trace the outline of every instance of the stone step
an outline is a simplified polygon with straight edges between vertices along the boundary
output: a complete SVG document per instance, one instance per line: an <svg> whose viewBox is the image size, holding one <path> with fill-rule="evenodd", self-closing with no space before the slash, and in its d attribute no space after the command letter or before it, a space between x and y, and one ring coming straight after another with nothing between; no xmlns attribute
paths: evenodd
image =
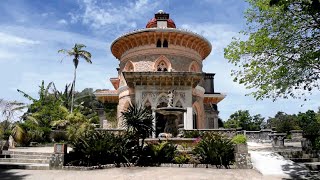
<svg viewBox="0 0 320 180"><path fill-rule="evenodd" d="M45 164L49 164L49 159L28 159L12 158L0 158L0 162L7 162L22 163L30 163Z"/></svg>
<svg viewBox="0 0 320 180"><path fill-rule="evenodd" d="M17 154L14 154L10 155L0 155L0 158L10 158L25 159L44 159L42 160L50 159L51 156L43 155L25 155Z"/></svg>
<svg viewBox="0 0 320 180"><path fill-rule="evenodd" d="M0 162L0 169L19 169L36 170L49 170L49 164L44 164L28 163L21 163L5 162Z"/></svg>
<svg viewBox="0 0 320 180"><path fill-rule="evenodd" d="M5 155L34 155L47 156L51 156L52 153L38 152L32 152L16 151L2 151L2 154Z"/></svg>
<svg viewBox="0 0 320 180"><path fill-rule="evenodd" d="M307 162L316 162L320 160L317 158L288 158L294 162L298 163Z"/></svg>
<svg viewBox="0 0 320 180"><path fill-rule="evenodd" d="M320 171L320 162L314 162L312 163L304 163L305 166L309 169L315 171Z"/></svg>

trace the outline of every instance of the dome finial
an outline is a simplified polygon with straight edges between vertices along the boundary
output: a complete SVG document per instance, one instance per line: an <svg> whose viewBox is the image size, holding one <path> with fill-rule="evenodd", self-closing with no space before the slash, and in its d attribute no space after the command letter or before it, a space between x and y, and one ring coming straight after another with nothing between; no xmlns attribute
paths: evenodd
<svg viewBox="0 0 320 180"><path fill-rule="evenodd" d="M164 10L159 10L151 20L147 23L146 28L176 28L176 26L173 20L169 18L169 14L163 11Z"/></svg>
<svg viewBox="0 0 320 180"><path fill-rule="evenodd" d="M164 14L166 13L162 10L160 10L156 13L159 14Z"/></svg>

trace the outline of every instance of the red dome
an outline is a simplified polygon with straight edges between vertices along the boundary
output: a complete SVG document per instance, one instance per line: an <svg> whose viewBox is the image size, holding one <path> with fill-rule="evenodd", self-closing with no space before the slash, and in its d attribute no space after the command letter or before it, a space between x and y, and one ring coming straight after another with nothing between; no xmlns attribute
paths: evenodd
<svg viewBox="0 0 320 180"><path fill-rule="evenodd" d="M176 28L176 26L173 20L171 19L169 19L167 20L168 28Z"/></svg>
<svg viewBox="0 0 320 180"><path fill-rule="evenodd" d="M154 18L153 18L150 20L149 21L146 26L146 28L150 28L157 27L157 20Z"/></svg>
<svg viewBox="0 0 320 180"><path fill-rule="evenodd" d="M156 28L157 26L157 22L156 18L153 18L147 23L146 28ZM170 28L176 28L176 26L173 20L172 19L168 19L167 22L167 27Z"/></svg>

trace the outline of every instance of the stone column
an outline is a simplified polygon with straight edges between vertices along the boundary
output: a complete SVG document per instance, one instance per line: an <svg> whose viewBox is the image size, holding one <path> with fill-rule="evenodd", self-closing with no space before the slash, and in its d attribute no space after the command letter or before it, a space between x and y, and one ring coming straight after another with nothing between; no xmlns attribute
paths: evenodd
<svg viewBox="0 0 320 180"><path fill-rule="evenodd" d="M213 114L214 120L214 127L212 128L217 129L219 128L218 120L218 116L217 111L214 111L214 116Z"/></svg>
<svg viewBox="0 0 320 180"><path fill-rule="evenodd" d="M193 114L192 107L187 107L187 112L186 125L185 127L187 128L184 128L188 130L193 129Z"/></svg>
<svg viewBox="0 0 320 180"><path fill-rule="evenodd" d="M152 138L156 138L156 113L154 107L152 110L153 121L153 125L154 131L152 134Z"/></svg>
<svg viewBox="0 0 320 180"><path fill-rule="evenodd" d="M52 169L62 169L65 163L65 157L67 154L67 144L60 143L56 143L55 145L54 143L54 154L51 155L49 162L49 168Z"/></svg>
<svg viewBox="0 0 320 180"><path fill-rule="evenodd" d="M184 129L187 129L187 112L184 112L183 117L183 124L184 122L183 126L184 124Z"/></svg>
<svg viewBox="0 0 320 180"><path fill-rule="evenodd" d="M235 165L237 169L250 169L252 168L251 157L249 153L248 152L247 144L236 144L235 147Z"/></svg>

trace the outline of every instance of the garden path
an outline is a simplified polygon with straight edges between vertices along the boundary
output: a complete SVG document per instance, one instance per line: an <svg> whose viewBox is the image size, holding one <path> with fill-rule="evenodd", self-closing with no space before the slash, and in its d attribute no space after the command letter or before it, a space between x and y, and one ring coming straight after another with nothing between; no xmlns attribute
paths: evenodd
<svg viewBox="0 0 320 180"><path fill-rule="evenodd" d="M285 178L302 179L319 179L320 175L319 172L312 172L308 170L308 168L301 164L295 163L293 161L284 159L285 158L277 153L273 152L272 147L270 143L260 143L248 142L248 148L251 155L251 159L254 169L258 170L262 175L267 176L271 175L276 176L280 176ZM290 146L296 146L299 144L295 143Z"/></svg>

